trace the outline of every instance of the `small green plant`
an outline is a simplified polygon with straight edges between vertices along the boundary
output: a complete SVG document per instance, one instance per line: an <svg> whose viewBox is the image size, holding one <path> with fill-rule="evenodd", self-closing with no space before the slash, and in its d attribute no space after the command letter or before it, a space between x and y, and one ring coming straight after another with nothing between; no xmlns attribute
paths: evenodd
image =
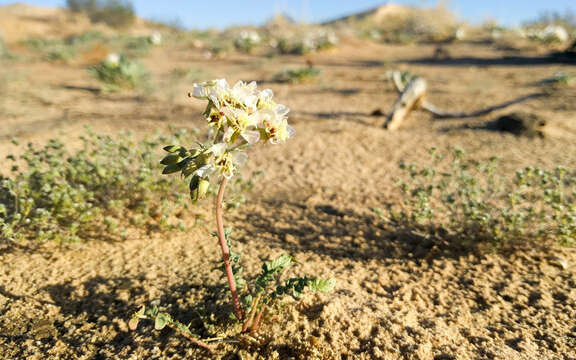
<svg viewBox="0 0 576 360"><path fill-rule="evenodd" d="M274 101L272 91L268 89L261 91L257 90L255 82L247 84L241 81L230 87L226 81L222 79L194 85L193 97L209 101L203 114L211 128L211 137L207 143L200 143L194 148L187 148L180 145L170 145L163 148L169 153L161 162L164 166L163 174L179 173L189 181L190 196L193 202L205 197L212 183L219 184L215 205L217 231L214 235L218 238L223 260L223 266L232 298L232 302L235 318L241 323L241 332L253 332L257 331L266 312L281 296L288 295L299 300L304 290L328 292L332 290L336 282L332 279L327 280L305 277L292 278L278 284L278 277L295 261L290 255L284 254L262 266L262 271L251 287L243 278L240 263L240 255L231 251L231 229L224 229L223 216L224 193L227 184L238 172L239 167L246 159L245 149L262 142L273 144L283 143L295 134L294 130L288 125L287 118L288 108ZM167 314L159 312L154 307L148 311L144 307L130 320L131 328L135 329L140 319L153 319L159 329L167 325L182 333L199 345L210 348L205 341L200 340L189 328L175 321Z"/></svg>
<svg viewBox="0 0 576 360"><path fill-rule="evenodd" d="M195 67L176 67L171 70L170 75L173 80L179 80L195 82L199 81L203 78L206 78L206 73L204 69Z"/></svg>
<svg viewBox="0 0 576 360"><path fill-rule="evenodd" d="M273 76L273 80L277 82L288 83L294 84L299 83L310 81L320 76L321 72L318 68L311 66L307 67L289 69L286 69L278 73Z"/></svg>
<svg viewBox="0 0 576 360"><path fill-rule="evenodd" d="M151 36L141 36L137 37L129 36L121 36L114 39L113 43L117 43L121 49L119 50L127 57L132 58L136 58L143 57L149 54L151 47L155 45L153 41Z"/></svg>
<svg viewBox="0 0 576 360"><path fill-rule="evenodd" d="M104 83L104 90L111 91L117 91L123 89L135 89L144 85L145 85L149 75L145 67L140 63L134 60L131 60L121 55L114 54L110 54L103 62L90 68L90 70L100 81Z"/></svg>
<svg viewBox="0 0 576 360"><path fill-rule="evenodd" d="M540 83L544 85L548 85L554 87L572 87L576 85L576 73L570 72L556 72L550 77L542 80Z"/></svg>
<svg viewBox="0 0 576 360"><path fill-rule="evenodd" d="M339 39L334 32L323 28L319 28L317 29L308 29L308 30L290 34L291 33L285 34L277 38L272 39L273 48L280 54L284 55L288 54L295 55L305 55L311 53L329 49L335 47L339 44Z"/></svg>
<svg viewBox="0 0 576 360"><path fill-rule="evenodd" d="M409 175L405 180L398 180L398 184L406 198L400 206L390 206L388 210L375 209L382 219L397 227L416 230L443 241L450 240L452 245L468 248L489 244L493 250L524 243L531 244L557 242L563 245L576 245L576 173L560 167L550 171L529 167L517 171L514 177L506 177L498 174L498 158L482 162L467 160L463 150L455 148L448 158L431 149L433 166L420 166L413 164L401 164L401 168Z"/></svg>
<svg viewBox="0 0 576 360"><path fill-rule="evenodd" d="M11 176L0 177L0 239L11 242L29 239L40 241L53 240L65 242L73 242L93 237L102 226L119 236L118 219L140 225L147 223L161 229L183 228L183 224L174 217L178 206L186 206L185 197L178 192L182 190L181 184L156 175L159 166L154 159L154 152L158 144L169 139L182 140L193 138L189 132L180 132L169 138L159 136L137 142L128 132L115 137L99 135L89 131L80 138L81 150L70 151L62 140L52 139L44 146L39 148L29 143L18 158L10 154L7 159L13 163Z"/></svg>
<svg viewBox="0 0 576 360"><path fill-rule="evenodd" d="M52 139L43 148L28 144L19 156L9 155L6 160L12 163L10 176L0 175L0 242L15 243L23 240L44 241L77 242L88 238L101 237L102 228L114 236L121 236L125 227L130 225L147 226L149 230L173 230L186 228L180 217L181 210L188 207L187 197L183 193L187 187L182 182L164 177L157 173L163 167L157 163L155 153L159 145L167 141L192 141L197 135L194 131L180 130L170 137L158 135L138 141L129 133L123 133L114 137L97 134L89 130L77 140L82 144L79 150L70 150L62 140ZM225 205L227 209L236 209L245 202L244 193L252 188L256 173L246 180L238 175L231 184L231 195ZM216 190L213 186L207 193L214 194ZM14 144L21 147L15 139Z"/></svg>
<svg viewBox="0 0 576 360"><path fill-rule="evenodd" d="M261 43L261 37L256 31L252 31L244 30L239 33L234 42L236 49L242 52L248 53L252 53L257 46Z"/></svg>
<svg viewBox="0 0 576 360"><path fill-rule="evenodd" d="M26 45L31 49L40 53L42 58L45 60L53 62L68 62L77 54L77 47L62 40L55 40L40 38L30 38L25 41Z"/></svg>
<svg viewBox="0 0 576 360"><path fill-rule="evenodd" d="M13 56L9 50L1 35L0 36L0 60L3 59L9 59Z"/></svg>

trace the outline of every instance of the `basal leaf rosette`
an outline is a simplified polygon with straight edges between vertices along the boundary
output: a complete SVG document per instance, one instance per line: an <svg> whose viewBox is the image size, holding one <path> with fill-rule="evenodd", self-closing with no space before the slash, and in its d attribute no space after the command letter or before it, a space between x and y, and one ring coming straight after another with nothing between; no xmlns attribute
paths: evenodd
<svg viewBox="0 0 576 360"><path fill-rule="evenodd" d="M191 96L208 102L203 115L210 126L209 141L204 144L199 144L199 148L187 149L176 145L164 147L170 154L161 161L166 166L163 173L171 173L180 171L184 177L191 177L190 184L191 197L194 201L206 195L211 179L222 177L229 179L237 173L239 167L247 160L247 156L244 152L247 148L259 143L279 144L283 143L295 134L295 130L288 124L288 116L289 110L286 106L276 103L273 99L273 93L270 89L258 90L256 82L246 83L240 80L231 88L225 79L220 79L194 84Z"/></svg>

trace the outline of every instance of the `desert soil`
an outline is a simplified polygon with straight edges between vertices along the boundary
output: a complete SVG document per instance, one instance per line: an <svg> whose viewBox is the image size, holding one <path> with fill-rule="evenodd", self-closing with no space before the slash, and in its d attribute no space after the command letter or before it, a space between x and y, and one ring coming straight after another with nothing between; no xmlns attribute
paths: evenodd
<svg viewBox="0 0 576 360"><path fill-rule="evenodd" d="M230 309L218 263L216 240L208 235L215 227L209 201L190 211L204 214L207 221L187 232L147 233L129 228L127 240L108 242L95 240L75 245L46 244L39 248L5 249L0 255L0 358L8 359L423 359L447 360L454 359L576 359L576 250L568 248L520 249L504 254L440 251L425 245L417 235L396 232L372 214L371 209L402 199L393 181L400 174L399 161L419 162L431 146L444 150L460 145L476 160L500 156L507 171L528 165L550 168L560 165L576 167L576 92L568 88L484 117L465 120L433 120L429 114L416 110L396 133L381 129L385 117L369 115L378 108L388 112L396 96L392 85L383 80L388 69L410 70L425 77L431 86L430 100L442 108L470 111L541 90L537 82L559 71L576 71L575 64L541 61L537 52L512 53L525 59L523 65L502 57L510 54L477 44L454 44L448 49L457 60L438 62L424 61L434 53L433 45L379 45L352 41L335 50L310 56L323 75L317 82L295 85L271 83L272 74L288 66L304 66L303 57L271 58L232 54L222 59L205 60L201 51L175 43L164 44L143 60L152 72L153 89L145 93L103 94L90 90L98 86L82 66L30 61L4 62L0 69L0 156L14 151L10 138L41 143L61 134L72 140L87 125L104 134L128 129L144 135L159 131L168 133L170 126L205 129L200 113L204 103L185 97L193 84L170 82L170 71L175 67L200 69L202 77L253 80L273 89L278 100L292 109L290 120L298 134L284 146L267 146L252 150L245 172L264 169L245 205L226 214L247 274L256 274L262 261L288 251L301 262L290 274L311 274L338 279L333 293L306 296L298 306L290 303L268 319L257 337L240 339L241 343L220 343L211 355L169 330L155 331L150 323L143 322L136 331L128 331L127 320L139 307L159 300L161 307L205 336L218 336L203 326L198 314L214 312L216 319ZM535 112L549 119L545 138L530 139L488 130L485 125L503 113L517 110Z"/></svg>

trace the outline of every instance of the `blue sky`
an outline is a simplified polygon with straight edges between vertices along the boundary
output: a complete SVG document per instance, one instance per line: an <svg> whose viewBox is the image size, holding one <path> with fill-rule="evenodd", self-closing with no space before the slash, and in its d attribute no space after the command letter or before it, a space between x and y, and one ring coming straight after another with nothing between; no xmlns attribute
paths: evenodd
<svg viewBox="0 0 576 360"><path fill-rule="evenodd" d="M314 22L335 18L342 15L375 7L385 2L374 0L220 0L205 1L194 0L132 0L137 12L142 17L159 20L168 21L177 19L184 25L190 28L225 27L230 25L249 24L260 24L275 13L281 11L289 14L296 19ZM474 23L479 23L488 18L494 19L505 25L516 25L526 20L532 19L544 11L562 11L567 10L576 11L576 0L450 0L449 5L462 19ZM23 2L43 6L62 6L66 0L29 0ZM435 0L398 0L393 3L430 6L436 4ZM11 3L11 0L0 0L0 5Z"/></svg>

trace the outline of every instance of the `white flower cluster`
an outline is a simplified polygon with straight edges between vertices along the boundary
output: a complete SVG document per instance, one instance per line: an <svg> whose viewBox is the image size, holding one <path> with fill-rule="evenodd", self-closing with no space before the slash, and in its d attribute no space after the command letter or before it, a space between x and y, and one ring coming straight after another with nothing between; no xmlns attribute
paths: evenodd
<svg viewBox="0 0 576 360"><path fill-rule="evenodd" d="M339 37L332 31L320 28L321 29L309 29L305 31L285 31L276 33L269 43L270 46L279 50L283 54L304 54L334 47L339 44Z"/></svg>
<svg viewBox="0 0 576 360"><path fill-rule="evenodd" d="M256 31L245 30L240 32L238 37L236 38L234 43L237 49L247 52L251 52L253 48L260 44L262 40L260 36Z"/></svg>
<svg viewBox="0 0 576 360"><path fill-rule="evenodd" d="M237 36L237 40L244 41L249 41L253 43L258 43L262 40L261 39L260 35L255 31L254 31L245 30L240 32L238 38Z"/></svg>
<svg viewBox="0 0 576 360"><path fill-rule="evenodd" d="M111 67L118 66L120 62L121 58L121 57L119 54L115 53L109 53L104 60L104 64L105 64Z"/></svg>
<svg viewBox="0 0 576 360"><path fill-rule="evenodd" d="M153 45L159 45L162 43L163 37L162 39L162 34L158 32L153 32L148 38L149 42Z"/></svg>
<svg viewBox="0 0 576 360"><path fill-rule="evenodd" d="M568 41L570 37L567 31L564 27L557 25L549 25L543 29L535 29L521 30L520 33L522 36L532 40L544 42L548 43L552 43L556 42L561 43Z"/></svg>
<svg viewBox="0 0 576 360"><path fill-rule="evenodd" d="M261 142L267 142L273 144L283 143L296 133L287 121L288 108L281 104L277 104L273 99L273 92L268 89L259 91L255 82L247 83L239 81L232 87L223 79L195 84L192 95L196 98L209 101L204 114L211 128L211 144L205 147L196 162L196 170L192 173L203 179L215 173L220 174L227 178L233 177L238 165L245 161L246 155L240 151L246 147Z"/></svg>

